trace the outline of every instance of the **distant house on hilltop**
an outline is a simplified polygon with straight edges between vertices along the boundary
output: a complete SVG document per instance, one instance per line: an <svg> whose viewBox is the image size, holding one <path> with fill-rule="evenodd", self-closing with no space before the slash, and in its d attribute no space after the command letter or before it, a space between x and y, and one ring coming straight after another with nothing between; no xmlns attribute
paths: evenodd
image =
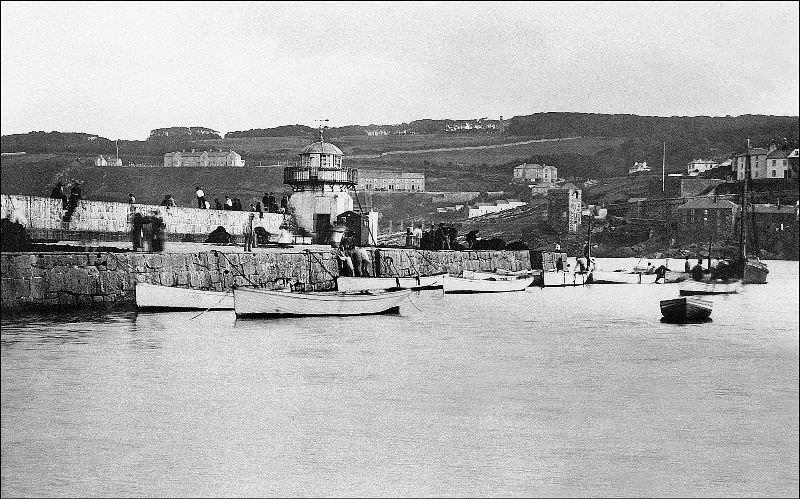
<svg viewBox="0 0 800 499"><path fill-rule="evenodd" d="M554 183L557 178L557 168L551 165L531 164L524 163L514 168L513 177L514 181L521 182L531 182Z"/></svg>
<svg viewBox="0 0 800 499"><path fill-rule="evenodd" d="M363 169L358 171L358 180L357 189L371 191L404 191L421 192L425 191L425 177L424 173L394 171L386 170L369 170Z"/></svg>
<svg viewBox="0 0 800 499"><path fill-rule="evenodd" d="M148 140L172 139L183 138L192 138L217 139L221 138L218 131L203 127L169 127L151 130Z"/></svg>
<svg viewBox="0 0 800 499"><path fill-rule="evenodd" d="M635 162L633 166L629 168L629 174L635 174L641 172L650 172L651 168L648 166L646 161L644 162Z"/></svg>
<svg viewBox="0 0 800 499"><path fill-rule="evenodd" d="M108 166L122 166L123 163L120 157L109 155L98 155L94 161L95 166L101 167Z"/></svg>
<svg viewBox="0 0 800 499"><path fill-rule="evenodd" d="M239 154L232 150L226 151L220 149L217 151L202 151L196 152L193 148L190 152L183 151L179 152L172 152L164 154L164 167L242 167L246 164Z"/></svg>
<svg viewBox="0 0 800 499"><path fill-rule="evenodd" d="M695 159L687 164L687 172L689 176L696 176L703 172L710 170L719 166L718 162L711 160Z"/></svg>

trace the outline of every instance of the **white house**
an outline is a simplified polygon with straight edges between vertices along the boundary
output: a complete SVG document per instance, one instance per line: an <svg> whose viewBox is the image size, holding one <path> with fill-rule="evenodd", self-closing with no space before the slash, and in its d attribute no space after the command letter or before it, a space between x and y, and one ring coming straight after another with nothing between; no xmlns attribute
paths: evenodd
<svg viewBox="0 0 800 499"><path fill-rule="evenodd" d="M646 161L644 162L635 162L634 166L630 167L629 170L629 174L634 174L640 172L650 172L651 170L649 166L647 166L647 162Z"/></svg>
<svg viewBox="0 0 800 499"><path fill-rule="evenodd" d="M98 155L94 161L95 166L122 166L122 161L120 157L109 155Z"/></svg>
<svg viewBox="0 0 800 499"><path fill-rule="evenodd" d="M695 159L687 164L687 172L689 176L696 176L705 171L710 170L719 166L719 164L712 160Z"/></svg>

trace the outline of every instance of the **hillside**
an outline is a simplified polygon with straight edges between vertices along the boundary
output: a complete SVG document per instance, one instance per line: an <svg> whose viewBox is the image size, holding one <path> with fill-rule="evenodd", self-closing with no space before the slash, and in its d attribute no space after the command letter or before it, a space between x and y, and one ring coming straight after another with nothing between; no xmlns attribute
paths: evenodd
<svg viewBox="0 0 800 499"><path fill-rule="evenodd" d="M634 162L645 161L657 169L662 159L662 144L666 142L666 173L683 172L688 161L695 158L715 158L721 160L742 149L749 136L754 147L766 146L772 141L798 144L799 117L749 115L734 117L665 117L576 113L539 113L507 119L506 133L500 134L491 120L419 120L406 124L337 127L326 130L326 137L344 151L346 165L360 169L379 168L426 172L429 190L463 190L476 191L501 190L509 183L514 166L523 162L547 163L559 167L559 177L602 178L624 176ZM300 149L316 138L316 131L302 124L228 133L225 138L213 138L213 130L200 127L184 129L198 133L183 134L180 127L163 129L158 140L118 142L120 154L126 163L161 165L165 152L194 149L233 149L240 153L249 165L294 164ZM83 156L114 153L116 144L108 139L87 133L31 132L1 137L1 151ZM367 135L379 129L386 131L384 135Z"/></svg>

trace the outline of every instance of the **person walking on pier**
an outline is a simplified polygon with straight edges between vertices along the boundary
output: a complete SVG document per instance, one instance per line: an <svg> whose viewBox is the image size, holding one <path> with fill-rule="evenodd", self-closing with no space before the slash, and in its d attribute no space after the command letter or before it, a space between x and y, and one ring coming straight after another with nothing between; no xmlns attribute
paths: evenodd
<svg viewBox="0 0 800 499"><path fill-rule="evenodd" d="M76 179L73 183L70 190L69 202L68 204L70 209L74 211L78 204L78 203L82 198L82 191L80 185L80 181L79 183Z"/></svg>
<svg viewBox="0 0 800 499"><path fill-rule="evenodd" d="M196 193L198 208L201 209L205 209L205 198L204 191L199 187L201 186L197 186L196 189Z"/></svg>

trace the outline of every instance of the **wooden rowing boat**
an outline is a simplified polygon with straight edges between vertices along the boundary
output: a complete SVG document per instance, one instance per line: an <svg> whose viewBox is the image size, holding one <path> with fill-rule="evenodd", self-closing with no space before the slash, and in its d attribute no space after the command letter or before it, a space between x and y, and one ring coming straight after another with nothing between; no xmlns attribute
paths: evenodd
<svg viewBox="0 0 800 499"><path fill-rule="evenodd" d="M713 302L695 297L684 297L680 298L660 301L661 312L665 321L677 323L696 322L707 320L710 316L712 311Z"/></svg>
<svg viewBox="0 0 800 499"><path fill-rule="evenodd" d="M387 289L394 288L418 290L427 289L442 289L445 274L436 274L438 275L413 277L361 277L339 276L337 280L338 291L343 292L351 292L365 290Z"/></svg>
<svg viewBox="0 0 800 499"><path fill-rule="evenodd" d="M461 293L482 293L501 292L522 291L533 282L533 276L504 278L472 279L468 278L447 276L444 280L444 291L446 294Z"/></svg>
<svg viewBox="0 0 800 499"><path fill-rule="evenodd" d="M203 310L207 309L216 310L230 310L234 308L234 300L231 292L210 291L140 283L137 283L135 289L136 306L141 309L148 309Z"/></svg>
<svg viewBox="0 0 800 499"><path fill-rule="evenodd" d="M578 286L586 284L590 281L591 272L577 272L573 273L561 271L546 271L542 273L542 287L555 287Z"/></svg>
<svg viewBox="0 0 800 499"><path fill-rule="evenodd" d="M742 283L740 280L728 281L697 281L691 280L683 283L678 293L682 296L707 295L718 295L733 294L737 293Z"/></svg>
<svg viewBox="0 0 800 499"><path fill-rule="evenodd" d="M593 270L592 273L592 284L651 284L655 283L658 276L654 274L648 274L619 271L612 271L614 272Z"/></svg>
<svg viewBox="0 0 800 499"><path fill-rule="evenodd" d="M250 288L236 288L233 293L234 297L234 309L237 316L261 315L266 316L291 316L362 315L389 313L398 313L400 304L409 296L411 290L383 291L371 291L354 293L336 292L318 292L304 293L284 291L275 291Z"/></svg>

